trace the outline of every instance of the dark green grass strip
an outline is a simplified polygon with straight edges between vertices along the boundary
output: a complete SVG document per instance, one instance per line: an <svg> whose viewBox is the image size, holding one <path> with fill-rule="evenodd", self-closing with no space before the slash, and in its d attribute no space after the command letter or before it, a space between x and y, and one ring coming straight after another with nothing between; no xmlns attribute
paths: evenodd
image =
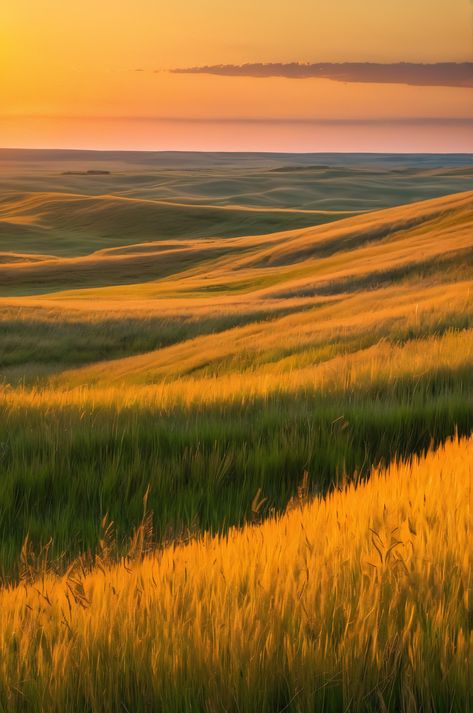
<svg viewBox="0 0 473 713"><path fill-rule="evenodd" d="M394 387L381 386L322 398L315 395L277 396L246 405L174 410L167 414L137 406L118 413L114 408L102 408L83 414L77 408L59 409L47 414L33 409L0 412L0 577L8 578L17 572L21 544L27 533L36 548L53 538L51 553L55 558L65 552L67 559L97 546L102 518L107 513L115 523L118 540L124 542L142 517L143 496L150 485L149 507L153 512L156 539L161 540L178 536L188 529L220 531L251 517L251 502L259 487L267 499L263 514L283 509L308 470L311 493L320 493L341 482L346 474L368 475L372 465L421 451L451 435L457 429L462 435L473 430L472 374L467 369L457 373L442 372L423 380L400 379Z"/></svg>

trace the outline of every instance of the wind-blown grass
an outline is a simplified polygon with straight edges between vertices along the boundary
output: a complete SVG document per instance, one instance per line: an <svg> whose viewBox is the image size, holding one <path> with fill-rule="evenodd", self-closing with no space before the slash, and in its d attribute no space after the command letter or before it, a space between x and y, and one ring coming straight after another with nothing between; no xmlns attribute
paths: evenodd
<svg viewBox="0 0 473 713"><path fill-rule="evenodd" d="M367 476L373 463L386 462L395 455L417 452L447 437L455 428L466 434L473 428L473 409L471 404L473 343L470 329L395 346L383 342L358 354L336 357L318 366L264 374L233 374L218 377L182 378L152 386L52 387L3 390L0 424L2 483L0 509L2 575L14 572L22 542L27 532L36 544L54 538L52 552L72 554L98 545L100 520L109 512L123 538L140 519L142 497L150 484L150 504L155 513L157 534L162 539L193 528L217 531L244 520L250 513L252 499L259 487L268 500L265 511L282 509L295 491L305 469L309 472L311 492L321 492L356 470Z"/></svg>
<svg viewBox="0 0 473 713"><path fill-rule="evenodd" d="M328 497L308 502L303 488L283 516L216 537L208 535L112 566L100 558L89 573L79 562L60 578L44 572L38 579L26 568L22 585L0 589L0 708L10 713L36 711L61 712L162 711L168 713L234 711L292 711L437 712L465 713L472 700L468 680L468 659L472 638L468 615L468 590L470 573L469 501L473 471L473 440L453 440L420 459L392 464L387 471L374 471L369 482L330 493Z"/></svg>

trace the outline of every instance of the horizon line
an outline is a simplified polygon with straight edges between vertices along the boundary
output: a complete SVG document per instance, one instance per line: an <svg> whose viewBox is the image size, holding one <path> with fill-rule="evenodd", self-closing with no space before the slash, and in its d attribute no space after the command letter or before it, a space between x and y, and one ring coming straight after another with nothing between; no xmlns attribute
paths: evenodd
<svg viewBox="0 0 473 713"><path fill-rule="evenodd" d="M61 121L130 121L164 123L168 122L179 123L221 123L262 124L266 123L277 124L297 123L302 124L322 124L326 125L335 124L343 125L358 124L418 124L429 123L436 124L440 123L455 124L461 123L466 124L473 124L473 116L462 117L458 116L441 117L423 116L411 117L407 116L393 117L356 117L352 118L336 117L268 117L260 116L222 117L216 116L204 117L164 116L129 115L72 115L38 114L8 114L0 116L0 121L24 119L52 120Z"/></svg>
<svg viewBox="0 0 473 713"><path fill-rule="evenodd" d="M184 149L142 149L120 148L114 149L106 148L80 148L67 146L59 147L38 147L22 146L8 147L0 146L0 152L16 152L20 151L39 152L49 152L104 153L142 153L165 154L248 154L285 156L296 155L328 156L333 155L378 156L473 156L473 151L347 151L269 151L228 149L224 150Z"/></svg>

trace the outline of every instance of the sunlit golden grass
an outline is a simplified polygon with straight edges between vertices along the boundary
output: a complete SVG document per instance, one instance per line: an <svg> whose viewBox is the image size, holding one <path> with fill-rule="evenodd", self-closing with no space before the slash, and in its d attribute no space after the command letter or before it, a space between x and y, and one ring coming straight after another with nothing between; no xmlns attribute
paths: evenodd
<svg viewBox="0 0 473 713"><path fill-rule="evenodd" d="M193 382L206 375L228 376L233 373L237 381L248 383L251 377L263 379L267 375L275 388L274 376L279 373L285 377L280 380L282 390L293 389L288 373L307 368L297 379L320 385L320 375L346 363L350 369L353 362L369 369L371 360L378 352L390 362L400 354L408 354L412 348L413 366L416 350L423 349L422 337L431 336L426 343L426 370L429 364L427 355L434 350L434 343L445 331L470 327L473 310L473 282L468 281L447 285L428 287L394 287L347 296L341 301L322 302L314 309L307 308L270 320L260 320L219 333L196 337L154 352L95 365L63 374L58 381L61 385L121 383L149 383L172 380L188 376ZM470 357L471 334L467 331L454 337L464 347L452 355L453 360ZM444 354L443 365L448 367L448 353ZM398 345L411 341L401 352ZM213 392L218 393L220 382L216 382ZM334 364L321 365L335 358ZM399 373L409 369L408 363Z"/></svg>
<svg viewBox="0 0 473 713"><path fill-rule="evenodd" d="M469 706L468 661L472 637L468 621L468 588L471 584L471 549L469 509L473 471L473 440L454 439L426 456L391 465L387 471L375 471L368 482L330 493L326 498L307 502L304 484L284 516L229 531L224 537L205 536L114 565L101 558L90 572L77 563L62 577L26 568L22 585L0 589L0 707L6 711L147 711L300 711L452 711L464 713ZM260 503L254 500L255 518Z"/></svg>
<svg viewBox="0 0 473 713"><path fill-rule="evenodd" d="M448 332L441 336L410 341L403 346L393 345L383 340L371 347L349 354L336 356L323 362L319 365L298 367L286 358L282 362L238 372L238 361L232 373L213 376L172 376L167 379L165 373L157 384L146 385L146 379L153 381L153 371L139 358L138 382L133 386L133 368L127 367L125 372L120 371L120 366L115 367L103 384L93 385L94 371L84 370L88 378L74 388L74 376L60 377L58 386L23 389L0 388L5 409L40 408L46 411L62 407L88 406L93 407L114 405L118 409L138 404L167 411L176 407L225 403L243 403L256 399L264 399L276 394L300 394L304 392L313 392L323 396L369 390L385 390L392 392L403 379L418 379L420 388L424 388L430 379L434 382L438 373L468 371L473 361L473 329L456 332ZM102 373L107 374L107 366Z"/></svg>

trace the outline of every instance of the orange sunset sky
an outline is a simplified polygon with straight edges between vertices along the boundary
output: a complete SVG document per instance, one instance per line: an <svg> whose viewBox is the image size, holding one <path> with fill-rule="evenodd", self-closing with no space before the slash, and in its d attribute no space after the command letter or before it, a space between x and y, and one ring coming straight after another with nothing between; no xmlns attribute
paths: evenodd
<svg viewBox="0 0 473 713"><path fill-rule="evenodd" d="M466 87L350 82L313 78L302 79L175 73L171 69L225 64L351 62L399 63L471 62L473 57L472 8L469 0L246 0L231 3L224 0L81 0L5 0L0 11L0 145L6 147L50 147L140 149L347 151L473 151L473 88Z"/></svg>

